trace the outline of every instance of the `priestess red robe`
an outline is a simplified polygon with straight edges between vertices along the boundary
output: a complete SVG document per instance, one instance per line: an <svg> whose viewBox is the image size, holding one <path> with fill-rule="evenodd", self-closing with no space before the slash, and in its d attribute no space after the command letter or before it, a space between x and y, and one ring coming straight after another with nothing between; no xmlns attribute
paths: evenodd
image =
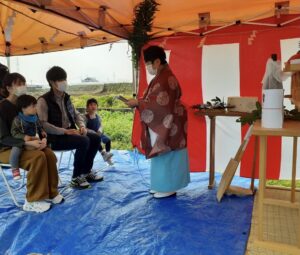
<svg viewBox="0 0 300 255"><path fill-rule="evenodd" d="M153 79L145 92L143 97L138 100L138 109L140 113L142 125L141 145L145 152L147 158L151 158L163 153L173 150L184 149L187 145L187 112L185 107L180 100L182 94L179 83L167 64L166 64ZM156 140L152 148L150 137L149 128L157 134Z"/></svg>

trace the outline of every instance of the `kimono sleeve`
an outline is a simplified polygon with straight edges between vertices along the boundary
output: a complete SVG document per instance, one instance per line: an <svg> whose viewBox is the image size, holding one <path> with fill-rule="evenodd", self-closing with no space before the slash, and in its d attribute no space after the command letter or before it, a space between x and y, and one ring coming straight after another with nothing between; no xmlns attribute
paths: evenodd
<svg viewBox="0 0 300 255"><path fill-rule="evenodd" d="M168 77L166 78L158 79L149 90L147 95L142 99L138 99L138 109L140 113L142 122L143 122L150 128L157 132L159 128L163 125L166 129L170 128L173 121L173 115L175 103L177 99L178 93L176 89L172 89L169 84Z"/></svg>

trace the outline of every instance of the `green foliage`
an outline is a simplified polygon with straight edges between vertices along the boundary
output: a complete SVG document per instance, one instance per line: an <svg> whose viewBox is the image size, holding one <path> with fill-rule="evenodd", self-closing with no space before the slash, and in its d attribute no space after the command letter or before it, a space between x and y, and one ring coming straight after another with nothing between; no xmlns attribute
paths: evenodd
<svg viewBox="0 0 300 255"><path fill-rule="evenodd" d="M214 110L212 109L224 110L229 107L228 106L228 105L218 97L217 96L214 98L210 100L212 101L207 101L206 104L197 104L192 106L193 110L194 109L202 110L205 109Z"/></svg>
<svg viewBox="0 0 300 255"><path fill-rule="evenodd" d="M91 95L83 94L85 95L77 96L71 96L73 104L74 104L75 108L85 108L86 106L86 101L90 98L95 98L98 102L98 107L101 108L127 108L127 107L124 103L119 100L115 99L115 96L117 96L117 94L113 95L102 95L104 96ZM124 97L129 98L131 98L131 95L124 95Z"/></svg>
<svg viewBox="0 0 300 255"><path fill-rule="evenodd" d="M108 97L106 101L107 105L110 107L112 107L114 102L114 98L112 97Z"/></svg>
<svg viewBox="0 0 300 255"><path fill-rule="evenodd" d="M256 107L257 109L252 111L252 113L250 113L245 116L241 117L235 121L242 123L242 126L246 124L252 125L257 119L261 119L262 110L262 106L261 106L260 102L256 102Z"/></svg>
<svg viewBox="0 0 300 255"><path fill-rule="evenodd" d="M112 149L117 149L128 150L132 149L131 138L132 132L133 116L133 112L121 113L123 112L118 112L100 111L99 114L101 116L103 125L104 133L110 137L112 141Z"/></svg>
<svg viewBox="0 0 300 255"><path fill-rule="evenodd" d="M262 111L262 107L260 103L258 102L256 102L256 108L258 108L247 115L236 120L239 122L243 125L248 124L250 125L254 123L257 119L261 119ZM284 119L288 119L300 121L300 112L296 109L292 109L294 110L284 110Z"/></svg>
<svg viewBox="0 0 300 255"><path fill-rule="evenodd" d="M289 180L269 180L267 183L268 185L275 186L290 187L291 187L291 181ZM300 180L297 180L296 183L296 187L299 188L300 188Z"/></svg>
<svg viewBox="0 0 300 255"><path fill-rule="evenodd" d="M90 84L78 85L74 85L68 86L67 91L67 93L72 94L78 94L83 92L88 93L88 92L95 93L101 93L104 89L105 86L106 85L98 83L100 84Z"/></svg>
<svg viewBox="0 0 300 255"><path fill-rule="evenodd" d="M112 84L104 84L104 88L102 94L123 94L132 94L133 90L133 84L131 83L114 83Z"/></svg>
<svg viewBox="0 0 300 255"><path fill-rule="evenodd" d="M114 112L102 110L97 113L102 117L102 122L104 133L110 137L112 141L112 149L128 150L132 149L131 140L133 120L133 112L124 112L116 111ZM127 107L124 103L119 100L114 100L115 95L96 96L86 95L87 94L79 96L72 96L72 101L75 107L79 109L86 107L86 102L89 98L93 97L97 99L98 103L98 107L105 108L123 108ZM129 98L129 95L125 95L123 96Z"/></svg>
<svg viewBox="0 0 300 255"><path fill-rule="evenodd" d="M138 67L142 47L152 38L147 32L151 32L155 13L158 9L158 3L154 0L144 0L135 7L134 11L135 17L132 22L133 30L129 37L129 43L132 48L132 58L136 68Z"/></svg>

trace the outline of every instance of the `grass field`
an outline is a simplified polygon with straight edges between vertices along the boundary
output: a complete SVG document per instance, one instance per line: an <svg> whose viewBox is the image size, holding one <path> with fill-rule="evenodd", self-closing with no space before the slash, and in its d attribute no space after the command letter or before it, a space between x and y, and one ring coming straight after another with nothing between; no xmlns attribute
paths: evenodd
<svg viewBox="0 0 300 255"><path fill-rule="evenodd" d="M133 112L128 112L124 113L118 112L100 111L99 113L102 118L104 129L105 134L106 134L111 138L112 142L112 148L115 149L129 150L132 149L131 141L132 129L133 116Z"/></svg>
<svg viewBox="0 0 300 255"><path fill-rule="evenodd" d="M133 115L133 111L124 112L118 111L105 111L103 110L98 113L101 116L104 130L104 133L110 137L112 141L112 149L132 149L131 140L132 129ZM126 108L126 106L123 102L114 99L116 94L113 95L93 96L96 100L97 98L99 108ZM78 96L72 96L72 100L76 108L85 108L86 102L92 95L85 95ZM129 95L122 95L128 98L131 96Z"/></svg>
<svg viewBox="0 0 300 255"><path fill-rule="evenodd" d="M127 108L127 107L124 103L119 100L115 99L115 97L120 94L101 95L97 95L83 94L81 95L72 95L72 101L75 107L78 108L84 108L86 107L86 103L89 98L95 98L98 102L99 109L100 108L112 108L116 109L121 108ZM125 94L127 95L122 94L123 96L127 98L131 98L131 95L129 94Z"/></svg>
<svg viewBox="0 0 300 255"><path fill-rule="evenodd" d="M125 150L132 149L131 140L132 129L133 115L133 111L124 112L118 111L105 111L103 110L98 113L102 119L104 133L111 138L112 142L112 148ZM120 109L128 107L124 103L114 98L120 94L127 98L131 98L131 85L125 84L113 84L115 85L105 86L100 94L98 87L92 87L89 94L87 91L81 91L81 94L73 93L75 91L70 92L73 104L77 108L81 108L83 111L86 106L86 101L90 98L95 98L98 102L98 108L107 108ZM81 87L79 86L72 86L75 87ZM94 91L95 93L91 93Z"/></svg>

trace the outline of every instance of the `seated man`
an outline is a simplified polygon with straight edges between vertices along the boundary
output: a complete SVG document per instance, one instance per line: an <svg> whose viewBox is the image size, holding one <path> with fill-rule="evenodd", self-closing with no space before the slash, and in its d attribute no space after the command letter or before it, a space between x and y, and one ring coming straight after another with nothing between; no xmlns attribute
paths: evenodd
<svg viewBox="0 0 300 255"><path fill-rule="evenodd" d="M95 174L92 170L94 158L99 148L100 138L97 134L87 133L82 116L80 114L74 107L72 103L69 95L65 92L67 87L67 73L60 67L54 66L47 72L46 77L51 89L50 91L40 97L37 105L38 115L43 126L48 135L48 142L50 147L54 150L71 150L76 149L74 157L74 168L71 183L71 187L82 189L90 187L89 182L95 182L102 181L103 177Z"/></svg>

